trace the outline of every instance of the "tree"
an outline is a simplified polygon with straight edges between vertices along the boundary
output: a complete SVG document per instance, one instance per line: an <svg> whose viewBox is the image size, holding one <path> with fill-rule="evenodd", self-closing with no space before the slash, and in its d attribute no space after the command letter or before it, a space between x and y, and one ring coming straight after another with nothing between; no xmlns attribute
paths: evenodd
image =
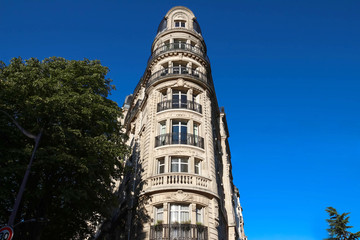
<svg viewBox="0 0 360 240"><path fill-rule="evenodd" d="M16 226L14 239L84 239L92 234L99 223L109 216L116 202L115 185L120 180L123 169L122 159L128 151L124 143L125 137L121 132L121 126L118 120L122 112L116 103L107 98L114 87L106 76L109 70L96 60L92 61L88 60L78 61L55 57L40 61L34 58L24 60L20 58L13 58L8 66L0 61L0 110L10 115L25 129L35 135L41 131L43 132L23 198L17 221L26 221ZM25 137L15 126L9 117L0 112L0 223L6 223L34 146L33 140ZM47 220L46 224L38 219Z"/></svg>
<svg viewBox="0 0 360 240"><path fill-rule="evenodd" d="M329 223L329 227L327 230L329 234L330 237L325 240L355 240L360 238L360 231L356 233L352 233L346 230L353 227L352 226L348 226L349 220L349 213L345 213L339 214L336 209L332 207L329 207L325 210L329 213L330 217L330 218L325 220Z"/></svg>

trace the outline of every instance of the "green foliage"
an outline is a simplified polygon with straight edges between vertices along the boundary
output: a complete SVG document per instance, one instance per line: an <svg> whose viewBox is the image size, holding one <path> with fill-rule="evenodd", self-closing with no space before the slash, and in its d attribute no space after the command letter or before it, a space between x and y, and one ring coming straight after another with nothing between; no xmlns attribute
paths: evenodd
<svg viewBox="0 0 360 240"><path fill-rule="evenodd" d="M121 110L116 103L106 98L114 87L110 84L112 80L105 77L109 70L97 61L84 60L78 61L54 57L40 61L33 58L25 60L20 58L13 58L8 66L0 61L0 109L11 115L23 128L35 135L43 128L43 132L26 189L17 221L31 219L47 218L49 223L32 222L30 226L20 223L17 228L22 231L29 226L30 232L25 233L32 235L31 239L84 239L91 234L98 223L108 216L116 201L114 193L115 182L121 179L122 167L120 161L128 151L124 143L125 137L121 132L121 126L117 119L121 116ZM6 223L34 146L34 141L23 135L5 114L0 113L0 223Z"/></svg>
<svg viewBox="0 0 360 240"><path fill-rule="evenodd" d="M327 230L329 234L330 237L324 240L355 240L360 238L360 231L356 233L352 233L346 230L353 227L352 226L348 226L349 220L349 213L345 213L339 214L336 210L336 209L332 207L328 207L326 210L329 214L330 218L326 220L329 224L329 228Z"/></svg>

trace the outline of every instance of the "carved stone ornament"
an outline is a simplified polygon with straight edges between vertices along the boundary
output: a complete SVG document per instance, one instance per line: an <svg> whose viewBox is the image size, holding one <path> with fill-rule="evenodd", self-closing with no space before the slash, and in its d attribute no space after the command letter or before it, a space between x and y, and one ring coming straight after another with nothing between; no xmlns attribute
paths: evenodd
<svg viewBox="0 0 360 240"><path fill-rule="evenodd" d="M174 19L177 20L185 20L186 18L186 16L182 13L176 13L178 14L174 14Z"/></svg>
<svg viewBox="0 0 360 240"><path fill-rule="evenodd" d="M185 193L181 190L179 190L174 194L170 195L168 198L172 199L174 201L188 201L194 199L192 198L194 197L189 194Z"/></svg>
<svg viewBox="0 0 360 240"><path fill-rule="evenodd" d="M179 78L176 84L179 86L184 86L184 79L180 78Z"/></svg>

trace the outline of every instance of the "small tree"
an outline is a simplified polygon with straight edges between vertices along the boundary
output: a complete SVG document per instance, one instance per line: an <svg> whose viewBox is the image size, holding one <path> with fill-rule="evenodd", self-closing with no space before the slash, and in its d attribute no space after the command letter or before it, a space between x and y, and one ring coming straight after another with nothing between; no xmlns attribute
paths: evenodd
<svg viewBox="0 0 360 240"><path fill-rule="evenodd" d="M329 227L327 230L329 234L330 237L325 239L326 240L355 240L360 239L360 231L356 233L352 233L346 230L353 227L352 226L348 226L349 220L349 213L345 213L339 214L336 209L332 207L329 207L325 210L329 213L330 217L330 218L325 220L329 223Z"/></svg>

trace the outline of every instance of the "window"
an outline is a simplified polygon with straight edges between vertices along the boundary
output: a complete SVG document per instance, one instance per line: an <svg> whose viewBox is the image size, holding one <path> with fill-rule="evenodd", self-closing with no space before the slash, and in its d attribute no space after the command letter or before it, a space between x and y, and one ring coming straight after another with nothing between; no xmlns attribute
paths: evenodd
<svg viewBox="0 0 360 240"><path fill-rule="evenodd" d="M199 94L193 94L192 99L193 102L198 103L199 103Z"/></svg>
<svg viewBox="0 0 360 240"><path fill-rule="evenodd" d="M172 125L172 144L187 144L187 122L183 121L175 120L173 120Z"/></svg>
<svg viewBox="0 0 360 240"><path fill-rule="evenodd" d="M196 175L197 174L201 174L201 160L197 159L195 159L194 170Z"/></svg>
<svg viewBox="0 0 360 240"><path fill-rule="evenodd" d="M164 122L160 122L159 125L159 134L161 135L166 134L166 121L162 121Z"/></svg>
<svg viewBox="0 0 360 240"><path fill-rule="evenodd" d="M155 207L155 222L162 222L163 220L163 206L157 206L159 207Z"/></svg>
<svg viewBox="0 0 360 240"><path fill-rule="evenodd" d="M188 160L187 158L179 157L172 157L171 160L171 172L188 172Z"/></svg>
<svg viewBox="0 0 360 240"><path fill-rule="evenodd" d="M187 93L184 91L177 90L173 90L172 99L172 104L173 108L186 108L187 106Z"/></svg>
<svg viewBox="0 0 360 240"><path fill-rule="evenodd" d="M165 145L166 143L166 121L162 121L164 122L160 122L159 125L159 139L160 143L159 141L160 146Z"/></svg>
<svg viewBox="0 0 360 240"><path fill-rule="evenodd" d="M185 21L181 21L177 20L175 22L175 27L185 27Z"/></svg>
<svg viewBox="0 0 360 240"><path fill-rule="evenodd" d="M157 174L160 174L165 172L165 162L164 158L160 158L162 159L158 159L157 162Z"/></svg>
<svg viewBox="0 0 360 240"><path fill-rule="evenodd" d="M199 140L199 124L194 122L193 127L194 142L195 146L198 146Z"/></svg>
<svg viewBox="0 0 360 240"><path fill-rule="evenodd" d="M165 91L161 92L161 101L167 101L167 93L168 92Z"/></svg>
<svg viewBox="0 0 360 240"><path fill-rule="evenodd" d="M188 74L189 72L188 73L187 63L181 62L177 62L173 63L173 74Z"/></svg>
<svg viewBox="0 0 360 240"><path fill-rule="evenodd" d="M196 210L196 223L203 223L203 212L204 212L202 207L197 207Z"/></svg>
<svg viewBox="0 0 360 240"><path fill-rule="evenodd" d="M199 136L199 124L198 123L194 123L193 126L193 132L194 136Z"/></svg>
<svg viewBox="0 0 360 240"><path fill-rule="evenodd" d="M174 48L177 49L185 49L186 47L186 40L179 39L175 39L174 42Z"/></svg>
<svg viewBox="0 0 360 240"><path fill-rule="evenodd" d="M190 216L189 205L185 205L171 204L170 211L170 222L173 223L189 223L190 221Z"/></svg>

